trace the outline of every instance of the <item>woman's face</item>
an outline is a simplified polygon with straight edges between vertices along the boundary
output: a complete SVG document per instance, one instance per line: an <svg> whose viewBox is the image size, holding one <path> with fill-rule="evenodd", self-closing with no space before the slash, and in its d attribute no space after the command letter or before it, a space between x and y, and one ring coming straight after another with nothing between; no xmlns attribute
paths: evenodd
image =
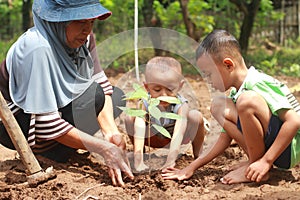
<svg viewBox="0 0 300 200"><path fill-rule="evenodd" d="M88 19L86 20L79 20L73 21L66 26L66 33L67 45L71 48L77 48L83 45L86 41L88 36L92 30L95 19Z"/></svg>

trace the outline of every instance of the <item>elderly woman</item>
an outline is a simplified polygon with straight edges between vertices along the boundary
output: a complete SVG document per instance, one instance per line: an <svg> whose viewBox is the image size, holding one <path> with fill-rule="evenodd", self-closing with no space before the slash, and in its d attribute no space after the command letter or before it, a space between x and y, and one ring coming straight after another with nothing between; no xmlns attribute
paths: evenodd
<svg viewBox="0 0 300 200"><path fill-rule="evenodd" d="M0 89L17 120L29 144L35 153L60 162L64 162L78 149L83 149L102 155L110 168L109 173L114 185L124 185L122 178L121 171L125 172L129 178L133 178L124 150L126 144L116 125L113 117L112 88L99 64L95 52L95 42L92 38L87 42L96 19L104 20L112 13L102 6L98 0L35 0L33 4L33 17L35 26L23 34L12 46L7 54L6 60L0 66ZM9 148L15 149L2 123L0 121L0 143ZM93 136L99 129L100 125L104 138L100 139ZM90 43L91 52L87 47L87 43Z"/></svg>

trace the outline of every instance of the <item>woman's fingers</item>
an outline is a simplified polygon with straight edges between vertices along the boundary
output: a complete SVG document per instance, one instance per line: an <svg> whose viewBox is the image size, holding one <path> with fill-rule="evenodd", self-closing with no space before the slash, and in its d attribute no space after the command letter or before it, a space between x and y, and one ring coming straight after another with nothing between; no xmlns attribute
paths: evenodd
<svg viewBox="0 0 300 200"><path fill-rule="evenodd" d="M107 165L112 167L109 170L109 172L113 185L119 185L123 187L125 185L123 180L121 171L123 171L126 175L128 177L132 180L134 177L131 171L129 162L125 152L122 150L120 149L116 152L119 152L112 158L111 159L109 164Z"/></svg>
<svg viewBox="0 0 300 200"><path fill-rule="evenodd" d="M113 185L116 186L117 184L115 174L113 169L111 168L109 168L109 175L111 178Z"/></svg>
<svg viewBox="0 0 300 200"><path fill-rule="evenodd" d="M120 134L116 134L112 136L111 141L112 143L124 150L126 149L126 144L124 139L122 135Z"/></svg>
<svg viewBox="0 0 300 200"><path fill-rule="evenodd" d="M125 185L122 178L121 170L117 169L114 170L114 171L117 181L120 186L124 187Z"/></svg>
<svg viewBox="0 0 300 200"><path fill-rule="evenodd" d="M123 182L122 174L120 169L116 169L110 168L109 170L109 174L111 178L113 185L117 186L118 185L124 187L125 185L124 180ZM130 177L130 173L126 173L129 178L133 179L133 175L131 176Z"/></svg>

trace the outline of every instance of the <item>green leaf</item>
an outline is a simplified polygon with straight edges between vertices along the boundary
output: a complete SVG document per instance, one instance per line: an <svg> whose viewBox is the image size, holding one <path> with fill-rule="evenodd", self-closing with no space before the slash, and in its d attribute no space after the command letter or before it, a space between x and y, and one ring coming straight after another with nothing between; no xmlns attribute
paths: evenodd
<svg viewBox="0 0 300 200"><path fill-rule="evenodd" d="M161 96L157 98L158 100L170 103L171 104L180 104L181 102L178 98L174 97L166 96Z"/></svg>
<svg viewBox="0 0 300 200"><path fill-rule="evenodd" d="M148 99L148 94L145 89L141 86L137 84L133 84L134 91L132 92L130 92L125 95L126 97L123 99L127 100L142 99Z"/></svg>
<svg viewBox="0 0 300 200"><path fill-rule="evenodd" d="M141 87L142 89L142 86L136 83L133 83L132 87L133 87L135 91L140 89Z"/></svg>
<svg viewBox="0 0 300 200"><path fill-rule="evenodd" d="M151 98L150 101L149 105L150 104L152 106L158 106L160 102L157 98Z"/></svg>
<svg viewBox="0 0 300 200"><path fill-rule="evenodd" d="M150 116L151 116L157 119L157 120L161 120L160 119L162 116L162 112L155 106L151 105L150 104L148 108L149 112Z"/></svg>
<svg viewBox="0 0 300 200"><path fill-rule="evenodd" d="M171 139L171 136L169 132L163 127L156 124L152 124L153 127L163 135L166 137Z"/></svg>
<svg viewBox="0 0 300 200"><path fill-rule="evenodd" d="M167 118L177 120L177 119L181 119L183 118L179 115L174 113L167 112L163 112L162 115L163 118Z"/></svg>
<svg viewBox="0 0 300 200"><path fill-rule="evenodd" d="M147 112L141 109L130 108L126 107L117 107L120 109L123 111L124 111L124 113L130 116L138 117L142 117L146 115L144 114L147 114Z"/></svg>

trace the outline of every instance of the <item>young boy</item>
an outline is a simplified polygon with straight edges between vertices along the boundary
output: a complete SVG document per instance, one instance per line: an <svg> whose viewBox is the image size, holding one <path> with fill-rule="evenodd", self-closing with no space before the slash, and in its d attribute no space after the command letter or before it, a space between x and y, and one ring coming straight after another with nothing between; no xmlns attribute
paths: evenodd
<svg viewBox="0 0 300 200"><path fill-rule="evenodd" d="M184 83L180 63L172 57L153 57L146 65L144 86L151 98L155 98L165 96L177 97L181 102L180 104L170 104L161 100L158 107L162 112L172 112L181 116L181 118L177 120L162 118L159 121L151 117L151 123L155 123L166 128L172 137L172 139L167 138L151 126L150 133L150 146L156 148L170 147L166 162L163 167L163 169L167 167L174 167L180 149L180 145L192 141L193 151L194 158L197 158L201 150L204 138L204 123L202 115L198 110L190 110L186 99L178 94ZM143 157L144 144L148 145L148 120L138 117L127 117L125 121L127 132L134 145L134 169L138 172L148 169L148 166L144 164ZM144 110L148 109L147 102L142 101L141 103Z"/></svg>
<svg viewBox="0 0 300 200"><path fill-rule="evenodd" d="M211 108L212 114L224 129L213 148L204 156L194 161L187 167L181 170L170 168L162 172L165 179L177 179L181 180L190 178L196 169L206 164L225 151L233 139L235 140L248 156L248 162L240 163L238 167L226 175L221 179L221 183L228 184L254 181L258 182L269 179L269 171L273 164L277 167L287 169L296 165L300 160L300 108L299 104L295 98L290 92L286 85L271 77L258 71L253 67L247 68L243 59L238 42L231 34L223 30L215 30L205 38L198 48L196 54L198 67L213 87L223 92L232 87L229 98L218 98L213 101Z"/></svg>

